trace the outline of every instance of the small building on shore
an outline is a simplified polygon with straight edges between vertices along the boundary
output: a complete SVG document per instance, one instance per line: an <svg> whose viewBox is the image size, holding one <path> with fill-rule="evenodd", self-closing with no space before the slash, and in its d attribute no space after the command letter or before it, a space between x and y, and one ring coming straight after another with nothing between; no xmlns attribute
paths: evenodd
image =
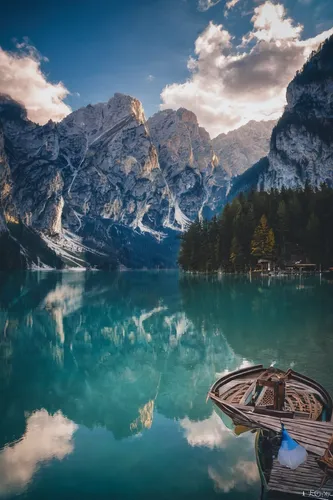
<svg viewBox="0 0 333 500"><path fill-rule="evenodd" d="M312 263L295 263L294 266L295 269L301 273L304 272L315 272L317 268L317 265Z"/></svg>
<svg viewBox="0 0 333 500"><path fill-rule="evenodd" d="M259 259L258 262L259 267L260 265L261 271L262 272L269 272L272 270L273 266L273 262L269 259Z"/></svg>

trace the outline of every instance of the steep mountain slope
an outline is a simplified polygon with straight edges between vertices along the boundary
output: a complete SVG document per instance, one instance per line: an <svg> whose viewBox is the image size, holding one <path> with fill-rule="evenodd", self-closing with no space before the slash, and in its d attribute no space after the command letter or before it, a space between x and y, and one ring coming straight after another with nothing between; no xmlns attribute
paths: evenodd
<svg viewBox="0 0 333 500"><path fill-rule="evenodd" d="M29 228L67 266L138 267L169 267L175 265L178 245L177 233L186 228L190 221L206 212L211 214L221 207L226 192L227 176L213 152L208 133L198 126L195 115L185 110L158 113L147 124L141 103L130 96L117 94L107 102L79 109L68 116L59 124L50 122L41 127L29 121L23 108L6 96L0 97L0 154L1 158L0 181L0 201L8 228L13 223ZM32 253L22 247L21 252Z"/></svg>
<svg viewBox="0 0 333 500"><path fill-rule="evenodd" d="M149 119L147 123L153 142L158 152L160 166L168 189L175 220L184 229L188 220L193 220L205 212L209 215L221 207L225 196L228 176L225 170L221 165L213 149L209 134L205 129L199 126L196 115L181 107L178 111L166 110L159 112ZM185 214L185 221L181 214Z"/></svg>
<svg viewBox="0 0 333 500"><path fill-rule="evenodd" d="M262 179L268 168L268 160L267 156L262 158L250 168L245 171L240 175L233 178L228 191L227 197L227 201L230 201L241 192L248 192L252 190L256 190L260 191L264 188Z"/></svg>
<svg viewBox="0 0 333 500"><path fill-rule="evenodd" d="M253 188L303 187L309 181L314 187L323 182L333 185L333 36L312 56L287 88L288 105L272 133L269 155L259 159L267 150L267 135L271 122L261 123L251 122L237 131L222 135L211 141L208 133L200 127L194 114L184 109L161 111L146 121L141 103L132 97L117 93L107 102L79 109L57 124L50 122L42 127L28 120L24 108L7 96L0 96L0 209L1 267L84 267L95 266L104 268L129 267L175 267L179 244L178 236L195 217L209 216L220 211L225 202L239 192ZM256 163L252 168L245 170L254 159Z"/></svg>
<svg viewBox="0 0 333 500"><path fill-rule="evenodd" d="M268 169L261 177L265 190L273 187L280 188L284 186L293 188L302 187L308 182L313 186L318 186L324 182L331 186L333 182L333 46L333 37L330 37L311 57L287 88L287 107L272 133Z"/></svg>
<svg viewBox="0 0 333 500"><path fill-rule="evenodd" d="M240 175L249 168L261 158L267 155L269 151L269 146L272 130L276 122L272 120L263 122L257 122L252 120L243 126L226 134L221 134L212 140L212 144L213 148L224 168L228 173L232 177Z"/></svg>

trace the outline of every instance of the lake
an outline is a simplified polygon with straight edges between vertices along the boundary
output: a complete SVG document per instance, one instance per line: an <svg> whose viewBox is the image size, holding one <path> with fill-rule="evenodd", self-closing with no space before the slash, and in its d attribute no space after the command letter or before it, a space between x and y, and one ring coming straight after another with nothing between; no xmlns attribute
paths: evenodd
<svg viewBox="0 0 333 500"><path fill-rule="evenodd" d="M285 369L291 367L319 381L333 393L333 284L317 278L275 279L239 277L204 277L182 276L175 272L127 272L121 273L85 272L26 272L0 275L0 498L49 499L203 499L244 500L259 499L260 489L251 432L236 438L209 401L206 405L207 391L218 375L253 363L274 364Z"/></svg>

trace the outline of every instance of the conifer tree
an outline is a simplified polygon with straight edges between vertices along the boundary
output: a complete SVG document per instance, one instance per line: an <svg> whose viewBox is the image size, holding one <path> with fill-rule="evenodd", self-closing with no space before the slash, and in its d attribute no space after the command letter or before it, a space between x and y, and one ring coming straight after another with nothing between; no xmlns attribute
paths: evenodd
<svg viewBox="0 0 333 500"><path fill-rule="evenodd" d="M333 232L332 228L333 212L333 189L324 184L318 189L311 189L308 184L305 190L282 189L281 191L273 190L269 192L253 192L239 195L231 204L227 204L218 218L213 217L211 221L195 221L181 237L181 246L179 256L179 266L186 270L209 272L219 270L245 270L250 267L254 258L271 258L275 255L279 257L279 265L284 265L287 260L308 260L326 267L333 266Z"/></svg>
<svg viewBox="0 0 333 500"><path fill-rule="evenodd" d="M242 252L241 247L238 240L236 236L234 236L232 240L230 254L230 261L233 265L234 271L236 271L237 265L241 263L242 257Z"/></svg>

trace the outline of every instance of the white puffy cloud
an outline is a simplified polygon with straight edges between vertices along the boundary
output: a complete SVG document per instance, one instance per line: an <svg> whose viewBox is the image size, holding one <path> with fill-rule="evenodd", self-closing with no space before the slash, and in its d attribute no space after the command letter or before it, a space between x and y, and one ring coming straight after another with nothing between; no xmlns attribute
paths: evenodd
<svg viewBox="0 0 333 500"><path fill-rule="evenodd" d="M216 447L221 448L226 448L233 436L232 431L227 428L219 416L214 411L209 418L201 421L191 421L187 416L179 422L185 432L185 436L188 442L192 446L204 446L212 449Z"/></svg>
<svg viewBox="0 0 333 500"><path fill-rule="evenodd" d="M61 460L73 451L72 436L77 428L76 424L64 417L60 411L51 416L46 410L42 409L32 414L27 420L27 427L23 438L12 446L5 447L0 453L0 496L7 496L10 494L18 494L24 490L37 470L40 463L53 459Z"/></svg>
<svg viewBox="0 0 333 500"><path fill-rule="evenodd" d="M198 10L202 11L206 11L212 7L218 4L221 0L199 0L198 5Z"/></svg>
<svg viewBox="0 0 333 500"><path fill-rule="evenodd" d="M229 468L222 467L218 470L211 466L208 469L208 474L213 481L217 490L226 493L235 489L239 491L245 491L249 485L252 485L259 481L259 474L256 462L248 460L239 460L235 465ZM220 473L222 469L224 472Z"/></svg>
<svg viewBox="0 0 333 500"><path fill-rule="evenodd" d="M254 14L251 20L254 28L248 37L243 37L245 42L255 38L259 40L263 40L268 42L282 40L298 40L303 29L303 26L299 24L296 26L291 18L286 17L286 12L284 6L281 4L274 4L270 1L267 1L254 9Z"/></svg>
<svg viewBox="0 0 333 500"><path fill-rule="evenodd" d="M333 28L312 38L301 40L303 26L294 22L287 14L283 5L268 0L255 8L251 21L253 26L251 32L244 35L241 45L237 45L229 32L221 25L217 25L211 22L195 41L195 56L190 58L188 62L190 77L185 83L166 85L161 94L161 109L185 107L196 113L200 124L206 128L213 137L220 133L229 131L245 124L251 120L267 120L278 119L286 102L285 94L287 85L293 78L297 70L301 68L311 51L317 48L321 42L333 33Z"/></svg>
<svg viewBox="0 0 333 500"><path fill-rule="evenodd" d="M49 82L41 69L41 62L48 60L39 54L37 50L26 42L16 45L17 51L13 52L5 51L0 46L0 93L8 94L15 100L19 101L26 107L29 119L40 124L45 124L48 120L59 121L71 112L71 108L63 102L69 92L62 82L54 83Z"/></svg>

